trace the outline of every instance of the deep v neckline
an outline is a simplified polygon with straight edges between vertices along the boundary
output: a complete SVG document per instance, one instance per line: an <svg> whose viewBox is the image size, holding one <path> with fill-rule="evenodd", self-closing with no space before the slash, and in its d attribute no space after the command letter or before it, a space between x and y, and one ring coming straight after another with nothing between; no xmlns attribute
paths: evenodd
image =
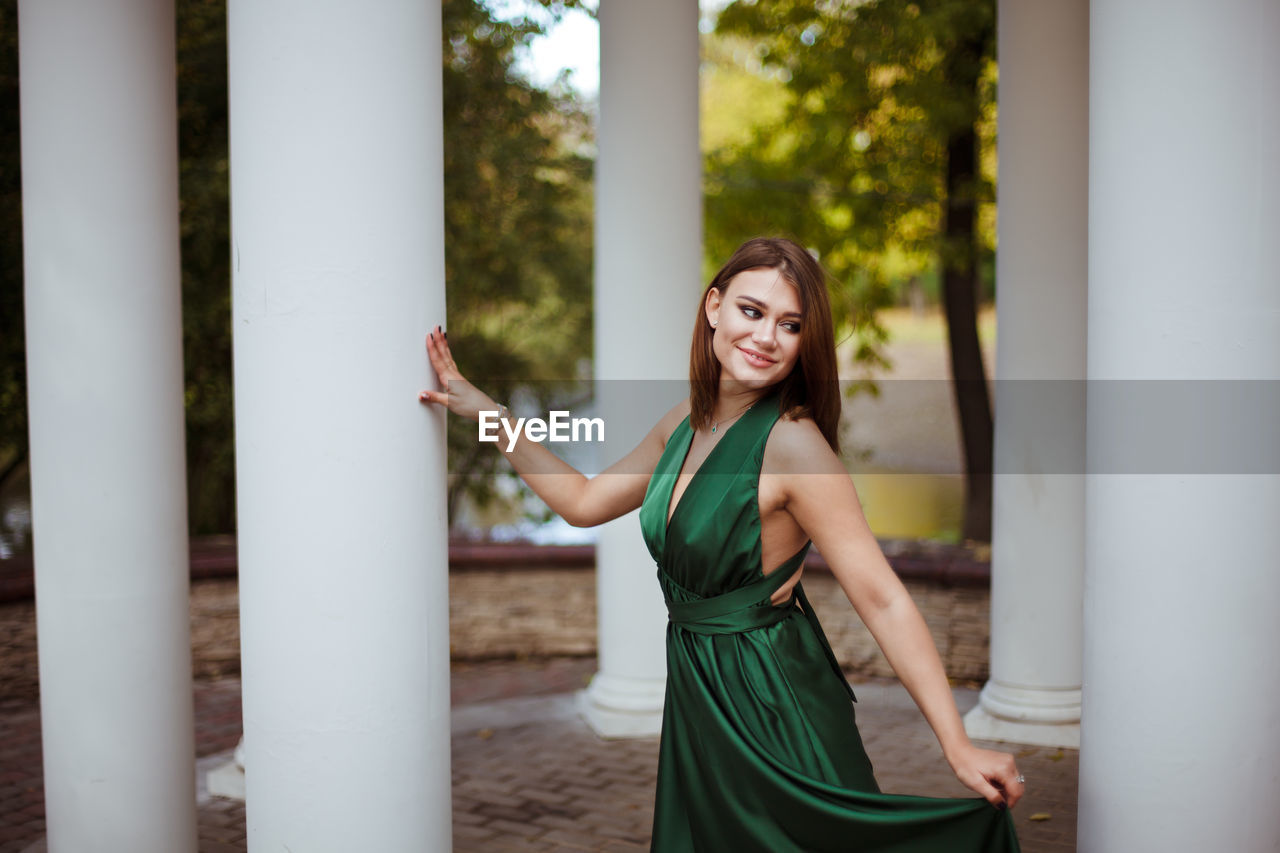
<svg viewBox="0 0 1280 853"><path fill-rule="evenodd" d="M688 425L688 439L681 456L681 462L667 495L665 511L664 541L674 519L698 476L723 444L727 441L730 433L740 424L745 421L759 402L771 395L767 392L748 407L734 423L730 425L693 472L685 489L673 506L674 493L687 462L695 433L690 422L690 415L686 415L680 426Z"/></svg>

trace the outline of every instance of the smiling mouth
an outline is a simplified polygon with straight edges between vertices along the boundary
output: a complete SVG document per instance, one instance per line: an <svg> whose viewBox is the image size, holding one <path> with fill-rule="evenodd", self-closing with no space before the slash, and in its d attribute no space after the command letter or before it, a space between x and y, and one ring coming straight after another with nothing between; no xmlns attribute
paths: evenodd
<svg viewBox="0 0 1280 853"><path fill-rule="evenodd" d="M760 366L772 364L776 361L766 356L744 348L737 347L747 358L748 362L754 364L761 363Z"/></svg>

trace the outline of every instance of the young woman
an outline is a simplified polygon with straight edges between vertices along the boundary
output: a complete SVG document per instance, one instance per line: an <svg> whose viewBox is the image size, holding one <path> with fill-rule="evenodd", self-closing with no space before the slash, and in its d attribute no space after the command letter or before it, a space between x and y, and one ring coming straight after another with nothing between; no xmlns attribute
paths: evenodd
<svg viewBox="0 0 1280 853"><path fill-rule="evenodd" d="M788 240L760 238L742 245L710 282L699 305L693 335L690 397L665 414L632 452L598 477L586 478L539 444L521 437L507 454L514 468L551 509L578 527L598 524L636 509L668 609L667 678L652 847L659 852L899 851L903 853L988 853L1019 850L1009 809L1022 797L1023 783L1011 755L977 748L967 738L927 626L866 524L854 487L838 457L840 401L831 315L824 271L802 246ZM935 733L957 778L984 799L924 798L880 793L856 726L852 695L799 582L809 544L815 544ZM445 391L423 391L420 399L471 419L500 407L461 376L439 327L428 337L428 355Z"/></svg>

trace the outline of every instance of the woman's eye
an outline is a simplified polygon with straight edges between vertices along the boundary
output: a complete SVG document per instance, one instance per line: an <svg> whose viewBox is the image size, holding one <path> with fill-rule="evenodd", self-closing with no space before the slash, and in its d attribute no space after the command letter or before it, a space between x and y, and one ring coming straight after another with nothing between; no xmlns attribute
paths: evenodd
<svg viewBox="0 0 1280 853"><path fill-rule="evenodd" d="M758 309L752 306L743 304L738 306L744 315L752 319L758 319L763 317L763 313ZM779 325L792 334L799 334L800 330L800 324L796 322L785 322Z"/></svg>

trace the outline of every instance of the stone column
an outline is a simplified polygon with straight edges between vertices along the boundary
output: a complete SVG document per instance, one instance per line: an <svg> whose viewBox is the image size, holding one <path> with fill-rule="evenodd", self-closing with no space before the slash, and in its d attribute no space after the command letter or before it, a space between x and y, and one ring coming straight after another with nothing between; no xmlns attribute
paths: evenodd
<svg viewBox="0 0 1280 853"><path fill-rule="evenodd" d="M114 850L162 853L196 850L194 759L190 654L177 169L174 11L167 0L36 0L21 3L19 21L27 369L47 842L49 851Z"/></svg>
<svg viewBox="0 0 1280 853"><path fill-rule="evenodd" d="M991 677L965 722L971 736L1024 743L1079 747L1084 541L1084 380L1086 365L1088 154L1088 0L1030 3L1002 0L998 11L1000 52L998 326L991 616Z"/></svg>
<svg viewBox="0 0 1280 853"><path fill-rule="evenodd" d="M233 278L239 549L248 842L251 850L417 851L449 849L451 841L445 414L419 404L417 392L434 381L423 343L429 327L445 322L442 179L441 13L439 3L416 0L231 0L228 13Z"/></svg>
<svg viewBox="0 0 1280 853"><path fill-rule="evenodd" d="M698 132L698 4L693 0L654 0L642 3L607 0L600 7L601 76L596 183L595 283L595 366L599 399L613 447L631 449L669 407L687 394L688 353L701 276L701 161ZM599 670L580 702L587 721L603 736L650 735L660 728L665 679L664 630L667 616L634 512L603 527L598 545Z"/></svg>
<svg viewBox="0 0 1280 853"><path fill-rule="evenodd" d="M1094 0L1091 9L1089 383L1083 710L1080 776L1079 845L1083 851L1280 850L1280 747L1276 710L1280 705L1280 547L1276 380L1280 380L1280 160L1275 156L1280 120L1280 4L1252 0L1182 3L1173 8L1131 0ZM1267 380L1244 385L1224 380Z"/></svg>

